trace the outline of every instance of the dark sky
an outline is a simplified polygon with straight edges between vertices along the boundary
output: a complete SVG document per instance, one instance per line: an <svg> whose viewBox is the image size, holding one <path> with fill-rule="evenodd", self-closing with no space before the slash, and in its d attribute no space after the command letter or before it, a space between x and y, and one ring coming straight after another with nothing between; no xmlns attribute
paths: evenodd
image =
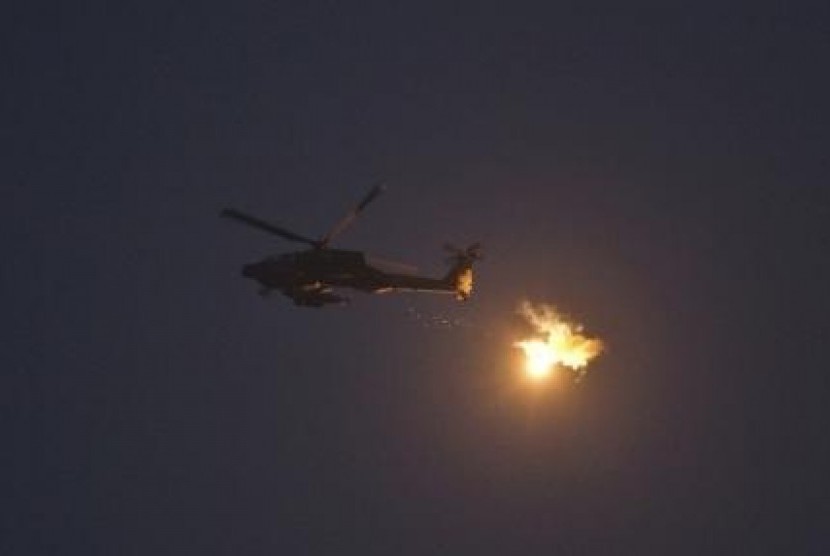
<svg viewBox="0 0 830 556"><path fill-rule="evenodd" d="M4 555L357 554L824 554L829 546L827 318L830 113L830 12L822 3L642 6L613 7L577 2L538 7L378 2L375 6L257 2L70 3L3 7L2 156L3 339L0 355L0 553ZM217 218L220 207L233 204L310 235L320 235L379 177L389 189L337 243L416 264L429 274L443 273L440 243L483 241L487 259L478 267L475 297L463 305L444 297L358 295L351 307L303 311L278 296L264 302L239 274L241 264L295 247ZM579 385L561 381L530 390L518 379L514 307L522 297L557 304L610 346ZM463 321L463 327L425 327L411 312Z"/></svg>

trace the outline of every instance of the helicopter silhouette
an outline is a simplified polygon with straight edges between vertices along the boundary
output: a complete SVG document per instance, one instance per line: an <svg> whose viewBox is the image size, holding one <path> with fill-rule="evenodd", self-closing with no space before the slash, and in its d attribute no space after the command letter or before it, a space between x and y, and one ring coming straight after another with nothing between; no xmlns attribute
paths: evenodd
<svg viewBox="0 0 830 556"><path fill-rule="evenodd" d="M309 245L308 249L268 257L242 267L242 275L259 283L261 287L260 294L264 296L276 290L292 299L296 306L321 307L326 305L349 303L349 298L334 292L335 288L348 288L368 293L409 292L426 292L454 294L457 300L467 300L472 293L473 279L472 267L474 262L481 259L480 243L475 243L464 250L447 243L444 247L450 254L448 261L451 265L447 274L439 278L420 276L407 271L412 269L396 263L392 264L372 258L362 251L329 248L331 241L342 233L357 217L385 189L381 183L371 188L361 201L338 222L321 239L311 239L232 208L226 208L221 211L222 216L290 241Z"/></svg>

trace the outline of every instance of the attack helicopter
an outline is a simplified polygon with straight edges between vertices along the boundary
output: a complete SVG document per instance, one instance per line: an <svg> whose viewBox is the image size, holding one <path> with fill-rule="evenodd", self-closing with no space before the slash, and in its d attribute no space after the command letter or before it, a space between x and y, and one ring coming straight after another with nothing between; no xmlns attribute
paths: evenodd
<svg viewBox="0 0 830 556"><path fill-rule="evenodd" d="M335 249L328 247L385 188L381 183L373 186L357 205L319 239L309 238L232 208L224 208L219 215L292 242L306 244L308 249L268 257L242 267L242 275L259 283L261 287L260 294L265 296L276 290L292 299L295 305L306 307L321 307L326 305L349 303L349 298L335 292L335 288L347 288L367 293L410 292L426 292L454 294L457 300L467 300L472 293L473 279L472 267L474 262L481 259L480 244L476 243L463 250L447 243L443 247L450 253L447 259L451 266L445 276L437 278L415 275L401 265L392 265L371 257L362 251Z"/></svg>

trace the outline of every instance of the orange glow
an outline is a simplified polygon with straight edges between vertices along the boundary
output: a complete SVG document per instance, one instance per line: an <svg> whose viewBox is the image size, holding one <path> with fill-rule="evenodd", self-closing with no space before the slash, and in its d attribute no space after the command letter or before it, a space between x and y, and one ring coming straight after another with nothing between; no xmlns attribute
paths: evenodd
<svg viewBox="0 0 830 556"><path fill-rule="evenodd" d="M596 338L590 338L582 334L583 326L568 321L551 306L541 304L535 307L529 302L525 301L520 306L518 311L536 331L536 337L515 342L514 346L523 350L525 357L525 372L530 378L538 380L546 378L561 365L583 374L588 363L602 351L602 342Z"/></svg>
<svg viewBox="0 0 830 556"><path fill-rule="evenodd" d="M548 347L546 341L538 340L528 340L517 342L514 345L523 349L526 357L525 369L529 377L536 379L541 379L545 378L551 374L556 363L556 356Z"/></svg>
<svg viewBox="0 0 830 556"><path fill-rule="evenodd" d="M469 298L472 293L473 287L473 272L471 268L467 268L460 272L456 280L456 297L460 300L465 300Z"/></svg>

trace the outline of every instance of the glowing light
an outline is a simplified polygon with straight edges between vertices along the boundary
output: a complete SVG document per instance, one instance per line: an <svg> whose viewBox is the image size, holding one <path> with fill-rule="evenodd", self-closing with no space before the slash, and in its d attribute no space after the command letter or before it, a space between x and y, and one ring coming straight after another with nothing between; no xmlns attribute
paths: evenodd
<svg viewBox="0 0 830 556"><path fill-rule="evenodd" d="M456 280L456 297L460 300L464 300L469 298L473 289L473 273L471 268L467 268L460 272Z"/></svg>
<svg viewBox="0 0 830 556"><path fill-rule="evenodd" d="M556 362L555 356L549 348L546 343L540 340L528 340L515 343L515 345L523 349L526 357L526 370L528 375L532 378L537 379L541 379L550 375Z"/></svg>
<svg viewBox="0 0 830 556"><path fill-rule="evenodd" d="M514 346L523 350L525 357L525 370L528 376L534 379L542 379L550 375L557 367L564 366L583 374L588 363L602 351L602 342L596 338L590 338L582 334L583 329L581 325L570 322L561 315L554 307L542 304L535 307L529 302L525 301L520 306L518 311L536 331L536 337L515 342Z"/></svg>

